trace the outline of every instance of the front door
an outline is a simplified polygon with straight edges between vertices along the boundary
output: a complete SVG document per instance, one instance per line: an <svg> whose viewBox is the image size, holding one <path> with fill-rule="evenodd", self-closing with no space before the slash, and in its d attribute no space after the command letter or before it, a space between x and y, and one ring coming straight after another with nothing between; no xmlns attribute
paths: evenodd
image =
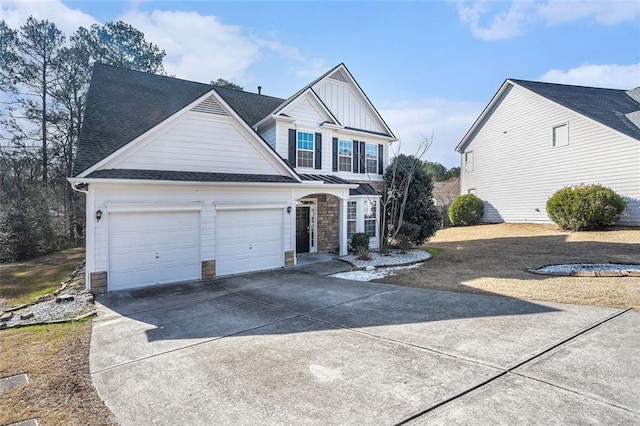
<svg viewBox="0 0 640 426"><path fill-rule="evenodd" d="M296 207L296 253L308 253L310 248L310 226L309 215L310 207Z"/></svg>

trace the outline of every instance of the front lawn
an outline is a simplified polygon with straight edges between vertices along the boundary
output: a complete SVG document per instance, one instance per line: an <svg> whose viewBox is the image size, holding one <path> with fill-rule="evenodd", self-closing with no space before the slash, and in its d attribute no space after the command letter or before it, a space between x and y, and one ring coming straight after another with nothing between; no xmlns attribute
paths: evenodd
<svg viewBox="0 0 640 426"><path fill-rule="evenodd" d="M43 425L97 425L114 424L110 419L111 413L98 396L93 386L89 372L89 353L92 325L90 320L69 323L0 330L0 378L25 373L29 376L29 384L3 391L0 400L0 424L9 424L35 418ZM4 304L9 306L32 301L39 295L53 291L79 264L84 256L83 249L73 249L25 262L1 265L0 297L5 299Z"/></svg>
<svg viewBox="0 0 640 426"><path fill-rule="evenodd" d="M640 309L640 277L558 277L535 275L525 270L551 264L566 263L640 263L640 229L618 229L602 232L565 232L552 225L512 224L496 224L441 229L426 245L426 249L434 254L433 258L417 269L398 271L396 275L379 280L383 282L439 290L508 296L516 298L578 304Z"/></svg>

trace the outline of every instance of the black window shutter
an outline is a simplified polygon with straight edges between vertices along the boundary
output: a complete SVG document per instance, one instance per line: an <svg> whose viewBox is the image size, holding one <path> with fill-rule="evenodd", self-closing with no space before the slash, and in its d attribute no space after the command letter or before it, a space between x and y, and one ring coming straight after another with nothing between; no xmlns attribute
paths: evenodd
<svg viewBox="0 0 640 426"><path fill-rule="evenodd" d="M296 130L294 129L289 129L288 138L288 157L289 163L291 167L296 167Z"/></svg>
<svg viewBox="0 0 640 426"><path fill-rule="evenodd" d="M353 162L353 173L358 173L359 169L359 142L354 140L352 143L353 144L352 148Z"/></svg>
<svg viewBox="0 0 640 426"><path fill-rule="evenodd" d="M360 173L366 173L366 166L365 168L366 161L365 142L359 142L360 148Z"/></svg>
<svg viewBox="0 0 640 426"><path fill-rule="evenodd" d="M378 174L383 174L384 170L383 167L383 161L384 149L383 145L378 145Z"/></svg>
<svg viewBox="0 0 640 426"><path fill-rule="evenodd" d="M322 134L320 133L315 133L315 169L322 169Z"/></svg>
<svg viewBox="0 0 640 426"><path fill-rule="evenodd" d="M339 171L338 170L338 138L333 137L332 142L332 170L335 172Z"/></svg>

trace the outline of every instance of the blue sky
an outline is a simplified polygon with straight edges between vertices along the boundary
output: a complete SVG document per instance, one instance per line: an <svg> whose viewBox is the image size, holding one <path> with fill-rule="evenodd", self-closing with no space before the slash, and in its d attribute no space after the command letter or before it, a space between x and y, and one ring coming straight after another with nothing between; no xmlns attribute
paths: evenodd
<svg viewBox="0 0 640 426"><path fill-rule="evenodd" d="M231 80L252 91L260 84L264 93L285 98L338 63L344 62L401 141L402 152L412 153L423 135L434 135L434 143L425 158L451 167L459 164L459 157L454 148L505 79L509 77L572 84L629 89L640 85L640 1L564 1L556 0L505 2L486 1L306 2L114 1L0 1L0 17L17 29L29 15L53 21L69 35L79 26L122 19L143 31L148 38L167 52L165 64L168 72L180 78L206 82L220 78Z"/></svg>

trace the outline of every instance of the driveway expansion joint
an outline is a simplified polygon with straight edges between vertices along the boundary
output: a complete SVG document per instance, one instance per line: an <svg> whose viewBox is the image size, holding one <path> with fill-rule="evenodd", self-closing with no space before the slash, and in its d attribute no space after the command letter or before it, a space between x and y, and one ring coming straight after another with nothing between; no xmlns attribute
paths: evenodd
<svg viewBox="0 0 640 426"><path fill-rule="evenodd" d="M550 346L525 360L510 367L480 383L456 393L450 397L442 400L419 412L408 417L394 426L399 426L407 424L444 406L492 382L501 377L512 374L529 379L533 379L523 375L512 371L532 362L552 351L597 328L633 310L628 308L609 315L601 319L555 344ZM635 410L629 412L636 414ZM613 404L608 404L614 406Z"/></svg>

